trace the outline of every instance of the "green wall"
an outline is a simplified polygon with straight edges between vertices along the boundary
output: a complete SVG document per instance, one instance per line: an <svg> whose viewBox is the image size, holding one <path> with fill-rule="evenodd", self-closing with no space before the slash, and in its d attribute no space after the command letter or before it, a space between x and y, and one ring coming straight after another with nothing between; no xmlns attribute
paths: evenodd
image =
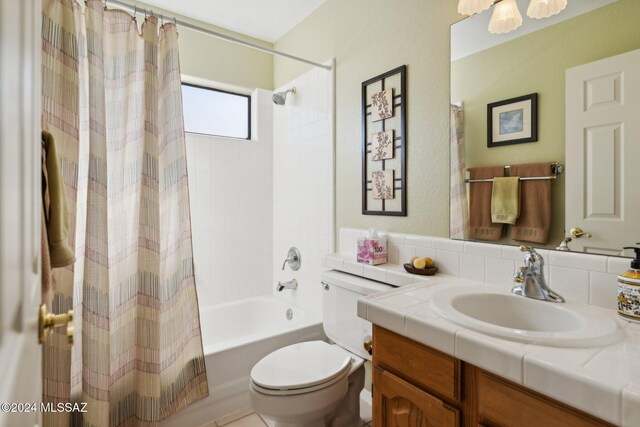
<svg viewBox="0 0 640 427"><path fill-rule="evenodd" d="M187 76L223 84L252 90L256 88L273 89L273 56L269 54L218 39L183 27L178 26L181 73ZM122 1L149 10L153 10L156 15L164 14L168 16L175 16L180 20L246 41L267 47L272 48L273 44L253 38L154 7L138 1L128 0ZM140 14L137 19L142 22Z"/></svg>
<svg viewBox="0 0 640 427"><path fill-rule="evenodd" d="M565 113L565 69L640 48L640 5L638 0L621 0L604 7L547 28L461 59L451 63L451 100L464 102L465 142L467 167L543 161L559 161L564 163ZM487 104L535 92L539 94L539 133L537 142L500 147L487 148ZM564 179L562 175L552 186L554 225L551 230L549 246L555 247L564 238Z"/></svg>
<svg viewBox="0 0 640 427"><path fill-rule="evenodd" d="M321 62L331 58L336 58L336 227L377 228L383 230L448 237L449 207L449 26L462 17L456 13L456 0L410 0L400 1L378 0L328 0L303 21L274 44L277 49ZM404 64L407 65L407 146L408 217L367 216L361 214L361 82ZM275 88L280 86L306 71L307 67L282 58L275 58Z"/></svg>

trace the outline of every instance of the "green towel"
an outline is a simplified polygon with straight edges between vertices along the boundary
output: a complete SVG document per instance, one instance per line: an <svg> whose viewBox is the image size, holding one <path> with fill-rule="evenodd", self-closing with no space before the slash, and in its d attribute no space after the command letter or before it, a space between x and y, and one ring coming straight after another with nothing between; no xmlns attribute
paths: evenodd
<svg viewBox="0 0 640 427"><path fill-rule="evenodd" d="M64 190L64 185L60 168L60 164L53 136L48 132L42 130L42 138L46 152L46 188L42 190L48 193L49 206L45 206L45 214L47 233L50 255L51 267L56 268L63 267L75 262L75 257L73 251L70 247L68 241L70 231L70 219L67 204L67 199Z"/></svg>
<svg viewBox="0 0 640 427"><path fill-rule="evenodd" d="M491 205L491 217L493 223L515 224L520 214L520 181L519 177L495 177L493 181Z"/></svg>

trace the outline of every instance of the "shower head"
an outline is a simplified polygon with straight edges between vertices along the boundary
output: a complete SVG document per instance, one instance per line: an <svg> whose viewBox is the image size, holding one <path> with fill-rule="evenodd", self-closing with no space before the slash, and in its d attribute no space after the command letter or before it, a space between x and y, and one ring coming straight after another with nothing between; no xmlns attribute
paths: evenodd
<svg viewBox="0 0 640 427"><path fill-rule="evenodd" d="M296 89L297 88L293 87L292 88L287 90L283 92L274 93L272 96L273 102L277 105L284 105L286 101L286 94L290 92L294 94L296 93Z"/></svg>

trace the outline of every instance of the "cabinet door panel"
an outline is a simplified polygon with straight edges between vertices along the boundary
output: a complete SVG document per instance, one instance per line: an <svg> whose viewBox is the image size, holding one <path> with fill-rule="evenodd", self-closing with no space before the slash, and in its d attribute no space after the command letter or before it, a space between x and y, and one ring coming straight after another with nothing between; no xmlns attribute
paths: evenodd
<svg viewBox="0 0 640 427"><path fill-rule="evenodd" d="M373 332L373 363L423 388L427 389L443 398L459 402L460 398L460 361L455 358L433 349L427 347L398 334L374 325Z"/></svg>
<svg viewBox="0 0 640 427"><path fill-rule="evenodd" d="M459 411L448 406L438 399L384 370L378 367L374 367L373 386L374 427L459 427Z"/></svg>
<svg viewBox="0 0 640 427"><path fill-rule="evenodd" d="M553 427L594 427L611 426L609 424L562 404L540 396L528 390L487 373L478 369L477 374L478 412L480 422L489 425L498 425L508 427L538 426Z"/></svg>

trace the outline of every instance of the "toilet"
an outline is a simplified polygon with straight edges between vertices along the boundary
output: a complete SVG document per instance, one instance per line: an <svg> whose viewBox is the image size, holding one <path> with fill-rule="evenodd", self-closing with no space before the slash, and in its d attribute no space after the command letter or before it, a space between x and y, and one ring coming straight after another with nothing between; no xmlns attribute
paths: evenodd
<svg viewBox="0 0 640 427"><path fill-rule="evenodd" d="M278 427L352 427L360 425L360 393L364 386L364 362L372 358L364 348L364 342L371 338L371 323L357 316L357 299L365 295L389 289L392 286L336 271L327 271L322 274L323 300L323 327L326 334L334 344L318 341L302 342L278 349L258 361L251 371L250 394L253 409Z"/></svg>

